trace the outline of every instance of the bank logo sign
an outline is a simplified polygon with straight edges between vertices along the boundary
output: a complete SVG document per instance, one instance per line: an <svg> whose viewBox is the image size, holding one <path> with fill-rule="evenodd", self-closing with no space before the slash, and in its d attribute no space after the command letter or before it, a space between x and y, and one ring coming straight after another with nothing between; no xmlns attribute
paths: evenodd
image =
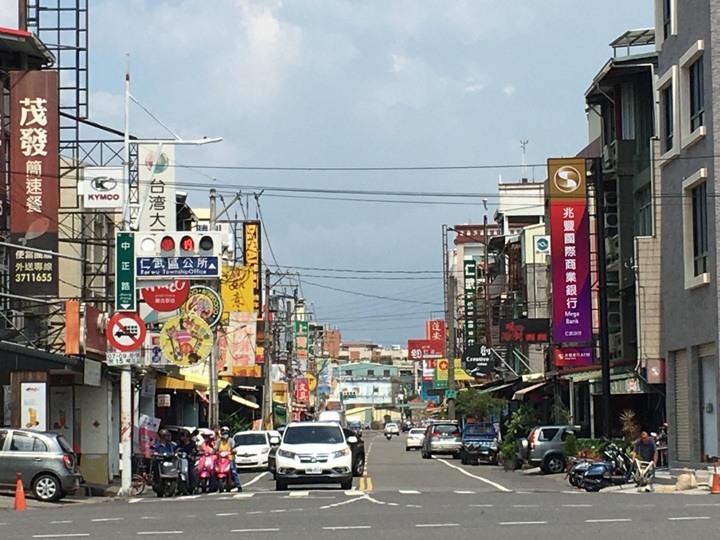
<svg viewBox="0 0 720 540"><path fill-rule="evenodd" d="M124 204L122 176L123 172L121 167L89 167L84 170L83 193L84 208L122 208Z"/></svg>

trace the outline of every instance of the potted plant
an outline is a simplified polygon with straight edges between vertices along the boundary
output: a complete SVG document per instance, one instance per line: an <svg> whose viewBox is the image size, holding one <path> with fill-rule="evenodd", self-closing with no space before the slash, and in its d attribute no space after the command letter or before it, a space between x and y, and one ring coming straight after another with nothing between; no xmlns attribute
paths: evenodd
<svg viewBox="0 0 720 540"><path fill-rule="evenodd" d="M519 461L517 455L517 441L511 440L505 440L500 447L500 453L504 469L507 471L512 471L518 469L519 465Z"/></svg>

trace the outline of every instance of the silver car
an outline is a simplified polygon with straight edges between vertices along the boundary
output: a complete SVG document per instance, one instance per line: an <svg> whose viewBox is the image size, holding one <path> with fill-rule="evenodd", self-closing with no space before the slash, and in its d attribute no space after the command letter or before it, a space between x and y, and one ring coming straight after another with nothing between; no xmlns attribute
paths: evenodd
<svg viewBox="0 0 720 540"><path fill-rule="evenodd" d="M457 423L450 421L435 422L426 428L424 440L421 447L421 453L422 457L428 459L437 454L453 455L454 458L458 458L462 447L461 432Z"/></svg>
<svg viewBox="0 0 720 540"><path fill-rule="evenodd" d="M425 435L425 428L412 428L408 433L406 441L406 451L410 451L412 449L421 449L422 445Z"/></svg>
<svg viewBox="0 0 720 540"><path fill-rule="evenodd" d="M11 429L0 429L0 488L11 489L15 487L18 473L22 474L24 489L32 492L39 501L56 501L62 498L70 491L79 488L81 481L81 475L77 468L77 458L66 439L61 435L53 433L9 428Z"/></svg>

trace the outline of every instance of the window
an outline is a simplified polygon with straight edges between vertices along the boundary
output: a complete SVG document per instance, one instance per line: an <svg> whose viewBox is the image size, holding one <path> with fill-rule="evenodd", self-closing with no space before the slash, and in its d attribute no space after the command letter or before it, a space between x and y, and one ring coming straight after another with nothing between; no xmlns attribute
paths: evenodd
<svg viewBox="0 0 720 540"><path fill-rule="evenodd" d="M391 375L391 374L390 370L386 369L387 370L383 370L383 376L386 377L390 377Z"/></svg>
<svg viewBox="0 0 720 540"><path fill-rule="evenodd" d="M367 372L367 376L374 376L374 374L375 374L373 369L369 369Z"/></svg>
<svg viewBox="0 0 720 540"><path fill-rule="evenodd" d="M552 441L555 437L559 431L559 428L546 428L541 431L538 437L538 441Z"/></svg>
<svg viewBox="0 0 720 540"><path fill-rule="evenodd" d="M709 232L707 198L707 188L708 168L702 168L682 182L682 223L684 280L686 289L692 289L709 283L708 253L709 249Z"/></svg>
<svg viewBox="0 0 720 540"><path fill-rule="evenodd" d="M673 95L672 86L671 84L662 90L662 98L663 144L663 151L667 152L673 149L674 126Z"/></svg>
<svg viewBox="0 0 720 540"><path fill-rule="evenodd" d="M672 6L673 0L662 0L662 21L663 39L668 39L672 33Z"/></svg>
<svg viewBox="0 0 720 540"><path fill-rule="evenodd" d="M1 430L0 433L0 451L4 450L3 449L4 444L7 437L7 431L3 430Z"/></svg>
<svg viewBox="0 0 720 540"><path fill-rule="evenodd" d="M352 370L345 370L345 375L352 376Z"/></svg>
<svg viewBox="0 0 720 540"><path fill-rule="evenodd" d="M690 101L690 131L692 132L704 124L704 103L703 64L703 56L700 56L689 68L689 87Z"/></svg>
<svg viewBox="0 0 720 540"><path fill-rule="evenodd" d="M15 432L13 435L10 447L10 451L27 452L33 452L33 446L34 438L24 434Z"/></svg>
<svg viewBox="0 0 720 540"><path fill-rule="evenodd" d="M636 216L635 225L636 223L635 232L637 236L649 236L653 234L652 219L652 202L650 186L648 185L636 192L635 197Z"/></svg>
<svg viewBox="0 0 720 540"><path fill-rule="evenodd" d="M703 182L692 189L692 211L693 243L694 276L699 276L707 273L708 247L708 231L707 208L707 183Z"/></svg>

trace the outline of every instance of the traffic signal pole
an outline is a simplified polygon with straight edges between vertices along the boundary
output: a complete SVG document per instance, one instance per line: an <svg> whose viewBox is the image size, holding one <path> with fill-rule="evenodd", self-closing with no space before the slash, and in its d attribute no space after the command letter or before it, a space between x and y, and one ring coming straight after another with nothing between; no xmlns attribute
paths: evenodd
<svg viewBox="0 0 720 540"><path fill-rule="evenodd" d="M209 394L208 417L208 428L215 430L219 427L219 404L218 381L218 335L217 330L213 330L213 342L209 362ZM209 231L214 232L216 228L217 215L216 198L216 190L211 188L209 198Z"/></svg>

